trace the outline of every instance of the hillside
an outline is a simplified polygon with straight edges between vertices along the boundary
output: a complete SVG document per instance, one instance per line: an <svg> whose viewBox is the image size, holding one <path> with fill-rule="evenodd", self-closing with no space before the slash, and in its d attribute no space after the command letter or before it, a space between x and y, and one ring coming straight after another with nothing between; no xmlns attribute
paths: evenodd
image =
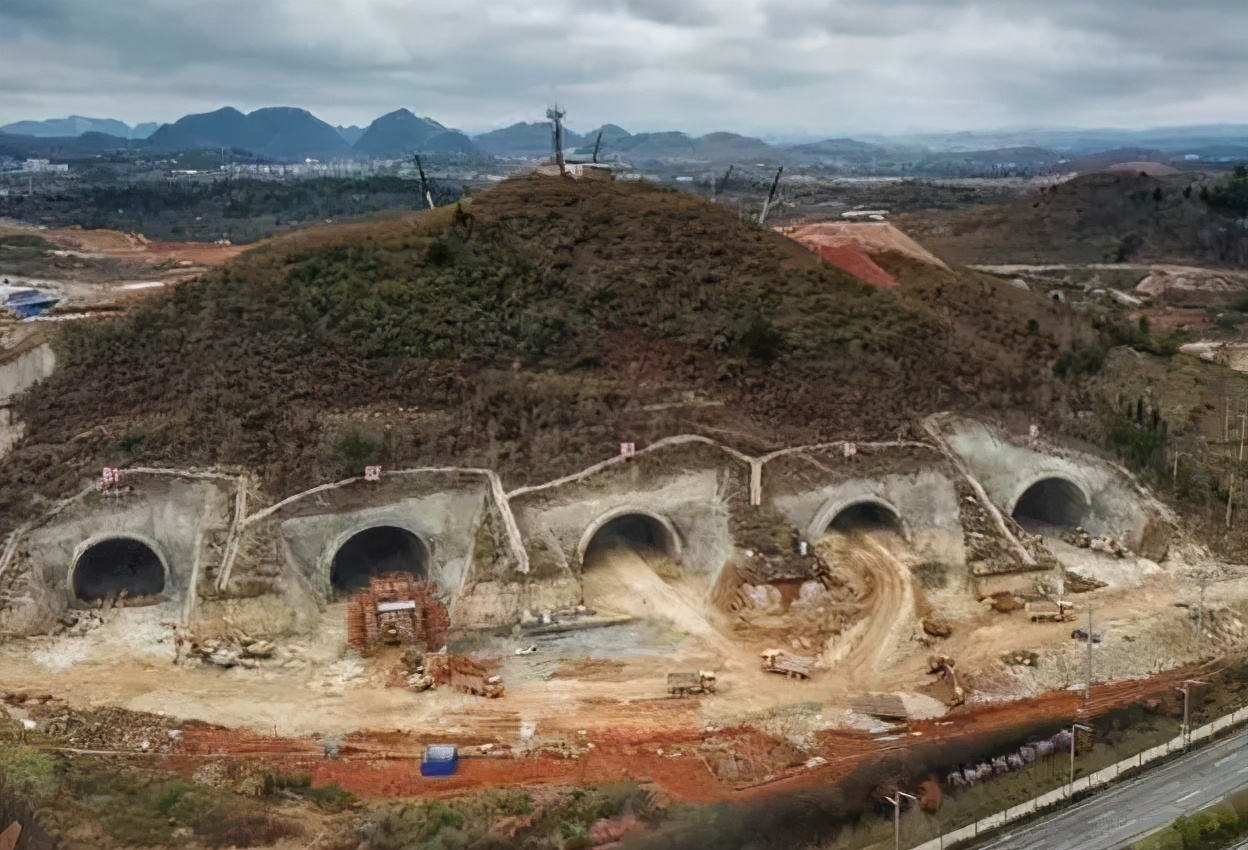
<svg viewBox="0 0 1248 850"><path fill-rule="evenodd" d="M1103 263L1163 260L1242 267L1248 264L1248 233L1237 225L1234 213L1209 204L1204 195L1226 180L1194 174L1152 177L1129 174L1096 173L1026 194L1007 204L950 214L915 214L901 217L898 222L935 253L953 263Z"/></svg>
<svg viewBox="0 0 1248 850"><path fill-rule="evenodd" d="M0 514L6 526L33 509L32 494L62 497L105 464L241 465L256 469L273 493L353 473L366 461L395 464L459 462L500 468L509 485L551 477L602 458L623 438L643 443L673 433L702 431L753 449L831 438L896 436L924 413L949 408L976 410L1045 409L1053 397L1052 369L1076 319L1035 295L928 266L911 276L904 261L889 270L904 284L883 293L836 270L790 239L741 223L734 212L691 196L635 183L589 184L529 177L506 181L468 204L386 222L339 226L274 240L123 319L67 325L58 342L61 370L20 403L29 434L0 472Z"/></svg>
<svg viewBox="0 0 1248 850"><path fill-rule="evenodd" d="M80 136L86 133L101 133L125 139L143 139L151 135L157 128L157 124L141 124L132 128L123 122L113 119L102 119L79 116L70 116L63 119L51 119L39 121L19 121L0 127L0 132L16 135L22 135L40 138L71 138Z"/></svg>
<svg viewBox="0 0 1248 850"><path fill-rule="evenodd" d="M169 151L205 148L236 148L280 160L296 160L308 157L330 157L348 154L350 147L334 128L304 110L288 107L262 108L246 115L228 106L216 112L185 116L174 123L163 126L150 136L149 143L154 150Z"/></svg>
<svg viewBox="0 0 1248 850"><path fill-rule="evenodd" d="M376 157L391 158L403 157L418 152L471 154L477 151L469 138L458 131L449 130L434 120L417 116L407 109L401 109L378 118L366 129L353 146L355 151Z"/></svg>
<svg viewBox="0 0 1248 850"><path fill-rule="evenodd" d="M472 142L483 152L494 156L507 157L543 157L551 155L552 141L552 129L549 122L537 122L527 123L521 122L508 127L488 132L474 137ZM594 135L584 136L565 129L564 133L565 147L570 149L583 144L593 144Z"/></svg>

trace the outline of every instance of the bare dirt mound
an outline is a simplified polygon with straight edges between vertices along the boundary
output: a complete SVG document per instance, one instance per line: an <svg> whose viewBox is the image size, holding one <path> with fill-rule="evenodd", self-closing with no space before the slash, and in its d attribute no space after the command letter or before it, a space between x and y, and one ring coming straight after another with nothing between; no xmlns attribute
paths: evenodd
<svg viewBox="0 0 1248 850"><path fill-rule="evenodd" d="M731 643L721 636L707 618L706 607L700 600L688 598L689 587L676 586L662 578L644 555L625 545L618 545L602 553L584 572L584 595L586 604L599 610L647 619L662 619L681 631L699 638L717 648L731 651Z"/></svg>
<svg viewBox="0 0 1248 850"><path fill-rule="evenodd" d="M843 270L874 285L884 287L896 285L896 279L869 258L886 254L893 254L942 268L947 268L946 264L903 232L888 222L821 222L792 228L784 228L780 231Z"/></svg>

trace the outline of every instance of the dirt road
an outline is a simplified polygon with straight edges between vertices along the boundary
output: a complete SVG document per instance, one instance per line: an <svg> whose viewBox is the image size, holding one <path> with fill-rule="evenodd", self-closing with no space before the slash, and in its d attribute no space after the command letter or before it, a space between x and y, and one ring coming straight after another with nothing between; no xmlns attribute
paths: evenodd
<svg viewBox="0 0 1248 850"><path fill-rule="evenodd" d="M911 574L895 553L902 542L893 532L873 531L849 535L833 534L816 543L817 551L839 572L858 584L859 590L855 601L863 606L862 616L850 628L829 642L824 658L826 665L855 683L876 677L894 663L915 622L915 593Z"/></svg>

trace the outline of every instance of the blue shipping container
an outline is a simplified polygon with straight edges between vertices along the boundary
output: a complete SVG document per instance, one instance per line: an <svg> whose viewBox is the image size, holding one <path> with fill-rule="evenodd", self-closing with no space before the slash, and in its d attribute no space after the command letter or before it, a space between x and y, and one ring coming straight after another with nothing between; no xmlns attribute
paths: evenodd
<svg viewBox="0 0 1248 850"><path fill-rule="evenodd" d="M458 753L456 745L431 745L426 747L421 764L421 776L450 776L456 772L458 763Z"/></svg>

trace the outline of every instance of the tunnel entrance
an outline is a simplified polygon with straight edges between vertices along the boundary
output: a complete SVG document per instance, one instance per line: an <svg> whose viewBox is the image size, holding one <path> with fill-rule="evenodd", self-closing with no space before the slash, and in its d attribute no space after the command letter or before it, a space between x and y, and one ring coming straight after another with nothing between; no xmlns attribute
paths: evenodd
<svg viewBox="0 0 1248 850"><path fill-rule="evenodd" d="M898 534L902 534L902 525L900 517L892 508L882 503L873 501L862 501L850 505L839 511L832 519L825 530L825 533L837 532L845 534L863 531L878 531L883 530L892 531Z"/></svg>
<svg viewBox="0 0 1248 850"><path fill-rule="evenodd" d="M330 574L331 586L336 593L351 593L367 587L372 577L390 572L407 572L419 579L427 579L428 552L424 542L412 532L393 526L377 526L359 532L348 539L339 549L333 559Z"/></svg>
<svg viewBox="0 0 1248 850"><path fill-rule="evenodd" d="M1053 526L1076 527L1083 523L1089 507L1080 488L1072 482L1061 477L1044 478L1030 486L1017 500L1012 515L1020 524L1039 523Z"/></svg>
<svg viewBox="0 0 1248 850"><path fill-rule="evenodd" d="M123 598L127 600L146 599L153 601L163 593L166 581L164 564L153 549L141 541L129 538L111 538L88 547L77 560L73 573L73 594L84 603Z"/></svg>
<svg viewBox="0 0 1248 850"><path fill-rule="evenodd" d="M676 543L670 530L656 518L639 513L623 515L610 520L595 532L585 550L582 562L583 567L587 569L610 558L622 550L632 552L649 562L659 558L675 558L678 553Z"/></svg>

